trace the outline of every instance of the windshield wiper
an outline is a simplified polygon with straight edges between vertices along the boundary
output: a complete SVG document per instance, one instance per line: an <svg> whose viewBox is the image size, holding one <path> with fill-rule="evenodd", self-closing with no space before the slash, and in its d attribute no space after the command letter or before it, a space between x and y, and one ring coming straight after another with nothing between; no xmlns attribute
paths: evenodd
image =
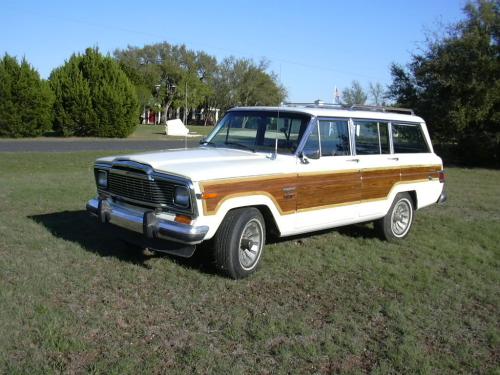
<svg viewBox="0 0 500 375"><path fill-rule="evenodd" d="M249 150L253 152L255 152L255 150L251 147L245 144L234 142L227 142L227 141L223 143L226 145L231 145L244 148Z"/></svg>

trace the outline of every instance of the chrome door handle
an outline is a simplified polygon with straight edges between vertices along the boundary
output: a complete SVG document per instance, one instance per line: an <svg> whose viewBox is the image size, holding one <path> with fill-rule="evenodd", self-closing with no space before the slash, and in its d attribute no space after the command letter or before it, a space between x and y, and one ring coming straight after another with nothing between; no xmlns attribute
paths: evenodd
<svg viewBox="0 0 500 375"><path fill-rule="evenodd" d="M346 161L355 162L357 163L361 160L357 158L356 158L354 159L349 159Z"/></svg>
<svg viewBox="0 0 500 375"><path fill-rule="evenodd" d="M388 160L390 160L399 161L399 157L392 157L388 158Z"/></svg>

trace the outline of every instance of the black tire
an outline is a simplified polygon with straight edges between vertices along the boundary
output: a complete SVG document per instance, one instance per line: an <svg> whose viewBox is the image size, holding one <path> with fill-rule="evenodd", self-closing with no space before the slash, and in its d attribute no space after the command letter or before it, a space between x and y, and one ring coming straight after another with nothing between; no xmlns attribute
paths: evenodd
<svg viewBox="0 0 500 375"><path fill-rule="evenodd" d="M396 242L405 238L408 236L414 220L414 208L411 196L407 193L398 193L396 196L386 216L376 221L375 222L375 226L384 240L392 242Z"/></svg>
<svg viewBox="0 0 500 375"><path fill-rule="evenodd" d="M216 265L218 269L228 276L234 279L239 279L244 278L255 272L261 258L265 241L265 221L259 210L255 208L240 208L228 212L222 222L215 236L214 245L214 256ZM260 238L258 241L257 231Z"/></svg>

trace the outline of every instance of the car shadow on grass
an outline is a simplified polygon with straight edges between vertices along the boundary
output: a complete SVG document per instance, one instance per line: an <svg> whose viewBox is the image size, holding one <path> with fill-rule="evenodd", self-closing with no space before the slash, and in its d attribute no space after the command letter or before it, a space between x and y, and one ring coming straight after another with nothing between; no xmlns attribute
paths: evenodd
<svg viewBox="0 0 500 375"><path fill-rule="evenodd" d="M354 239L380 239L380 234L374 229L372 224L360 223L361 224L356 224L317 231L311 232L285 237L277 237L273 236L267 239L267 243L272 244L277 244L287 242L302 244L304 240L317 236L326 235L336 233L343 236L350 237Z"/></svg>
<svg viewBox="0 0 500 375"><path fill-rule="evenodd" d="M65 211L38 215L28 216L28 218L43 226L55 237L78 244L85 250L99 255L103 257L113 257L146 268L152 268L147 262L154 258L167 258L185 267L197 270L201 272L211 274L216 271L211 262L210 252L197 250L191 258L187 259L178 257L163 253L146 251L133 245L127 244L106 227L99 225L96 219L83 210L76 211ZM200 250L206 250L204 245Z"/></svg>

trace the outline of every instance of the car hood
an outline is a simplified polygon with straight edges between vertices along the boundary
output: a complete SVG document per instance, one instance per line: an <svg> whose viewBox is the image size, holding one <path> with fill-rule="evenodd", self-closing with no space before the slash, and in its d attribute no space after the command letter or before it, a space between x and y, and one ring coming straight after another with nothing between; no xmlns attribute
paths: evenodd
<svg viewBox="0 0 500 375"><path fill-rule="evenodd" d="M295 170L296 161L294 155L280 155L276 158L272 158L270 154L224 148L207 147L187 149L161 150L136 154L115 156L98 159L98 161L105 162L128 160L151 166L154 170L188 178L194 181L203 181L216 179L242 177L274 174L289 173Z"/></svg>

